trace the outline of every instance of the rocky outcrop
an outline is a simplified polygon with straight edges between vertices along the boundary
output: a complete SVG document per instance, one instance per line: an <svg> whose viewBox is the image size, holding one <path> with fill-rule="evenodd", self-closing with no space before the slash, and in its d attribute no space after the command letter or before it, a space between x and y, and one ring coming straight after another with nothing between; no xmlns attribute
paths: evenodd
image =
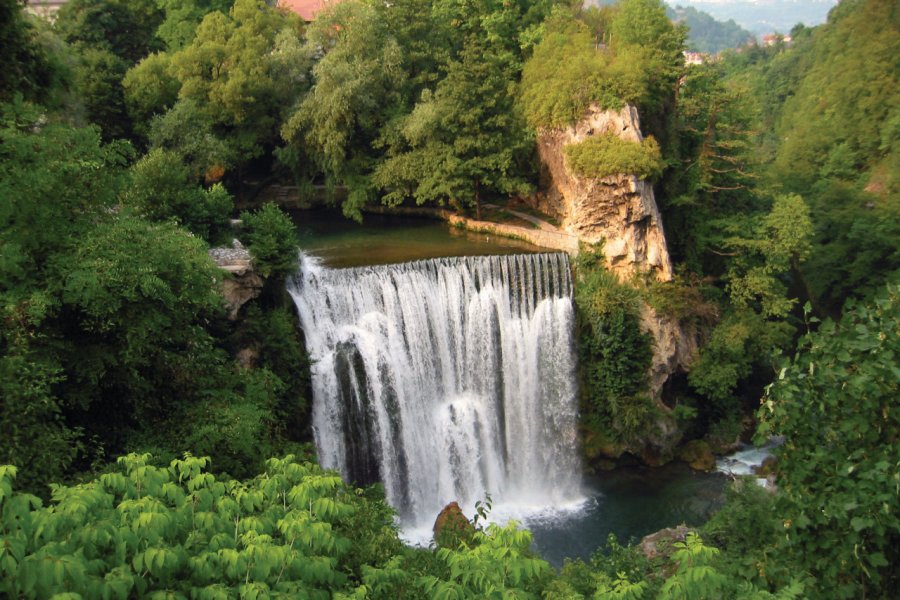
<svg viewBox="0 0 900 600"><path fill-rule="evenodd" d="M222 293L226 302L228 318L236 321L241 308L249 301L259 296L264 284L264 278L253 269L250 253L241 244L238 240L234 240L231 248L213 248L209 250L210 257L214 260L217 266L228 273L222 283Z"/></svg>
<svg viewBox="0 0 900 600"><path fill-rule="evenodd" d="M678 454L678 458L686 463L695 471L710 472L716 469L716 459L710 447L705 441L699 440L692 440L681 447Z"/></svg>
<svg viewBox="0 0 900 600"><path fill-rule="evenodd" d="M689 533L696 533L696 529L687 527L684 523L673 528L665 528L654 533L646 536L642 539L638 547L646 558L651 559L655 559L660 557L667 558L675 551L674 542L684 542Z"/></svg>
<svg viewBox="0 0 900 600"><path fill-rule="evenodd" d="M579 176L567 166L564 148L595 135L613 133L624 139L640 142L642 138L636 107L627 106L618 111L602 110L594 106L580 122L563 130L546 130L539 133L537 143L542 169L540 192L528 200L536 209L559 218L564 230L591 244L601 243L608 267L624 281L636 273L651 273L657 280L671 280L672 268L652 185L631 175L623 174L598 179Z"/></svg>
<svg viewBox="0 0 900 600"><path fill-rule="evenodd" d="M654 398L660 399L664 385L672 375L680 370L686 370L697 353L699 344L697 332L677 319L659 313L648 304L644 304L640 317L641 328L651 336L653 343L653 356L649 374L649 387Z"/></svg>
<svg viewBox="0 0 900 600"><path fill-rule="evenodd" d="M628 174L599 178L584 177L569 169L564 148L598 135L614 134L623 139L639 143L643 139L637 109L628 105L620 110L605 110L593 105L581 121L564 129L539 131L537 144L542 166L540 193L524 200L535 208L558 219L565 231L590 244L601 244L606 266L623 282L629 282L636 275L649 275L659 281L671 281L672 268L659 212L651 184ZM686 371L697 351L697 333L677 320L659 313L645 303L640 314L641 328L652 337L653 356L648 375L649 391L659 410L653 426L640 441L615 448L597 447L600 455L615 458L624 451L639 457L645 464L656 465L671 461L683 433L662 400L664 384L676 373Z"/></svg>

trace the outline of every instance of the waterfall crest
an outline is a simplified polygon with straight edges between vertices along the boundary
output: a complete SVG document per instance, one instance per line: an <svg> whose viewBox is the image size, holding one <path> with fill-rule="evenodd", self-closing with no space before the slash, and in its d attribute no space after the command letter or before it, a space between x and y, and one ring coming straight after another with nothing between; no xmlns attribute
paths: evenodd
<svg viewBox="0 0 900 600"><path fill-rule="evenodd" d="M530 254L503 256L443 258L392 265L342 269L323 268L313 257L302 256L300 272L287 284L300 316L312 364L313 426L320 462L360 485L382 480L388 499L406 523L429 523L447 502L456 500L467 508L490 492L495 502L548 508L577 496L581 472L576 447L577 404L574 367L572 279L566 254Z"/></svg>

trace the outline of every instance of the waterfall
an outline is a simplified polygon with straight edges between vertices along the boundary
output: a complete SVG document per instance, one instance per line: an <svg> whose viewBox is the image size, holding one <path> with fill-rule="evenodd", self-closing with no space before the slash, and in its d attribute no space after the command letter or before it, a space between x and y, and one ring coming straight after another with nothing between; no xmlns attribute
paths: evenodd
<svg viewBox="0 0 900 600"><path fill-rule="evenodd" d="M327 269L314 258L302 255L300 271L287 285L298 310L312 364L313 407L312 422L320 463L359 485L383 481L388 501L397 509L404 524L428 525L447 502L458 501L465 509L490 492L495 504L549 508L574 498L579 492L580 468L576 445L577 408L573 335L574 320L571 274L566 254L527 254L503 256L443 258L391 265L341 269Z"/></svg>

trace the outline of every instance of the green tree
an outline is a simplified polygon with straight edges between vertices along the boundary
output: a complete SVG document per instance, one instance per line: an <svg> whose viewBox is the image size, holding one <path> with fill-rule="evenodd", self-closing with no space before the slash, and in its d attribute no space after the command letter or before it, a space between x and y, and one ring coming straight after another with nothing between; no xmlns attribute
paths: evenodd
<svg viewBox="0 0 900 600"><path fill-rule="evenodd" d="M58 70L44 47L38 42L36 28L24 10L24 5L16 0L1 0L0 5L0 53L4 58L4 67L0 75L0 102L9 102L17 92L32 101L46 101L46 94L55 84L59 75Z"/></svg>
<svg viewBox="0 0 900 600"><path fill-rule="evenodd" d="M163 53L155 53L147 56L125 73L122 83L127 110L136 130L144 136L148 135L151 120L155 115L163 113L175 104L181 85L172 72L170 55Z"/></svg>
<svg viewBox="0 0 900 600"><path fill-rule="evenodd" d="M343 206L344 215L361 219L360 207L373 198L374 189L370 181L370 176L380 154L375 147L382 130L391 118L402 111L402 93L406 78L403 52L384 21L378 18L375 9L366 3L351 2L339 4L319 17L310 29L306 44L311 54L318 48L325 49L325 54L313 68L314 86L285 121L280 133L291 147L298 147L309 156L330 186L343 185L348 188L348 197ZM292 165L299 174L303 165Z"/></svg>
<svg viewBox="0 0 900 600"><path fill-rule="evenodd" d="M298 252L295 229L290 217L273 203L268 203L255 212L244 212L240 214L244 225L245 239L256 267L264 277L271 277L282 282L285 277L296 273L298 266Z"/></svg>
<svg viewBox="0 0 900 600"><path fill-rule="evenodd" d="M194 37L198 26L204 17L211 12L216 11L226 14L233 3L229 0L157 0L157 4L164 13L164 17L155 34L164 42L166 49L171 52L179 50L190 44Z"/></svg>
<svg viewBox="0 0 900 600"><path fill-rule="evenodd" d="M58 12L54 25L64 40L70 44L106 50L130 64L134 64L151 52L159 49L159 43L155 36L156 29L161 22L162 14L153 0L72 0L63 5Z"/></svg>
<svg viewBox="0 0 900 600"><path fill-rule="evenodd" d="M784 552L802 569L809 570L816 579L815 598L889 598L897 588L897 541L900 537L900 521L896 509L900 500L898 476L900 461L898 391L897 357L900 352L900 291L892 285L869 304L849 303L840 322L827 321L801 340L795 357L787 361L767 391L758 414L761 421L759 435L781 434L787 439L779 451L778 481L782 494L778 513L784 520Z"/></svg>
<svg viewBox="0 0 900 600"><path fill-rule="evenodd" d="M403 131L408 150L398 152L378 167L375 182L389 191L384 199L395 204L411 194L419 204L434 201L473 205L479 218L483 198L490 193L504 194L523 193L530 189L528 178L530 139L516 110L505 61L473 35L458 59L449 65L447 75L438 85L434 95L426 94L404 123Z"/></svg>
<svg viewBox="0 0 900 600"><path fill-rule="evenodd" d="M211 461L188 455L163 467L154 467L148 454L121 457L116 468L91 482L71 488L55 486L52 504L44 509L35 497L11 494L15 468L0 467L0 534L7 543L0 554L0 590L5 596L26 598L67 597L74 595L118 597L168 595L220 598L234 595L326 598L337 592L353 590L351 545L382 542L382 549L400 550L389 512L382 500L373 500L347 487L336 474L325 472L312 464L296 462L293 456L268 460L264 475L245 481L219 481L206 470Z"/></svg>
<svg viewBox="0 0 900 600"><path fill-rule="evenodd" d="M211 122L218 137L232 148L232 159L239 167L271 150L276 142L282 112L292 105L298 90L296 83L279 70L284 64L277 42L299 37L302 26L296 14L274 10L260 0L238 0L227 15L217 11L210 12L202 20L191 43L171 56L170 73L181 82L178 105L188 102L189 112L199 112L202 120ZM176 147L190 142L186 140L175 143ZM203 165L204 171L213 165ZM169 132L177 136L178 130Z"/></svg>
<svg viewBox="0 0 900 600"><path fill-rule="evenodd" d="M229 220L233 206L231 197L221 184L216 184L209 189L204 189L197 184L189 169L174 152L155 147L131 168L132 181L124 196L124 201L149 219L158 221L172 219L207 241L214 241L226 233L230 225Z"/></svg>
<svg viewBox="0 0 900 600"><path fill-rule="evenodd" d="M650 337L640 329L639 313L642 303L636 289L618 282L615 275L605 270L601 262L601 255L587 249L580 254L577 266L575 298L579 317L579 354L586 421L595 429L627 443L632 441L644 431L652 418L655 408L647 391L648 381L647 374L652 356Z"/></svg>

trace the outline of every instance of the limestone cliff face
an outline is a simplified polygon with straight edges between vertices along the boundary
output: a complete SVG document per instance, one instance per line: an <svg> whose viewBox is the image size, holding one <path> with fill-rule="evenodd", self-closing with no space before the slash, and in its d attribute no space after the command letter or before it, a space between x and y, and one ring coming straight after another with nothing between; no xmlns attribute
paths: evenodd
<svg viewBox="0 0 900 600"><path fill-rule="evenodd" d="M671 280L672 269L661 221L651 185L630 175L616 175L600 179L583 177L576 174L566 164L564 148L594 135L613 133L624 139L639 142L642 138L637 110L630 105L618 111L610 111L592 107L583 120L563 130L547 130L539 133L537 143L542 166L541 192L531 199L535 207L558 218L566 231L591 244L602 242L607 264L623 281L635 273L649 272L660 281Z"/></svg>
<svg viewBox="0 0 900 600"><path fill-rule="evenodd" d="M238 315L244 304L260 295L265 281L253 268L250 253L236 239L231 248L213 248L208 252L217 265L217 266L228 273L222 283L222 294L226 302L228 318L233 321L238 319Z"/></svg>

